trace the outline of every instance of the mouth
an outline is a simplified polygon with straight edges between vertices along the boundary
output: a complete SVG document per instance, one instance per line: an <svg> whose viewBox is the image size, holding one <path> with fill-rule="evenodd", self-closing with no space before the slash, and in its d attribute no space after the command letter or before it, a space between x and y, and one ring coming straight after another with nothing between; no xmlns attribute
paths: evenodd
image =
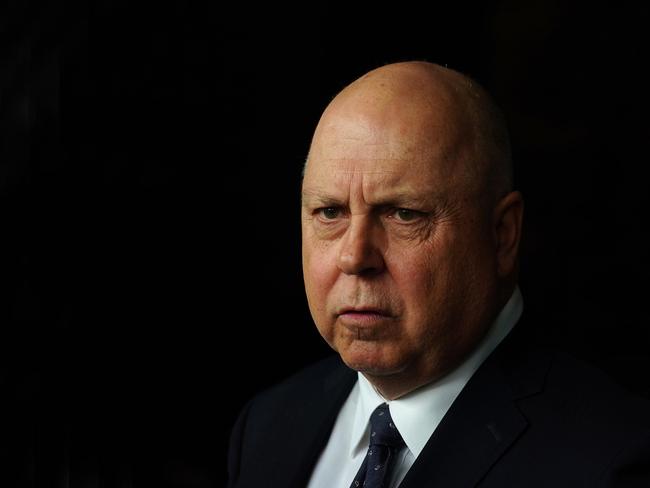
<svg viewBox="0 0 650 488"><path fill-rule="evenodd" d="M345 308L338 312L337 317L344 326L355 329L362 328L370 328L379 325L383 322L393 319L394 315L385 309L373 307L352 307L348 308Z"/></svg>
<svg viewBox="0 0 650 488"><path fill-rule="evenodd" d="M338 313L339 316L349 314L365 314L380 315L390 317L391 315L389 311L385 309L376 307L348 307L341 309Z"/></svg>

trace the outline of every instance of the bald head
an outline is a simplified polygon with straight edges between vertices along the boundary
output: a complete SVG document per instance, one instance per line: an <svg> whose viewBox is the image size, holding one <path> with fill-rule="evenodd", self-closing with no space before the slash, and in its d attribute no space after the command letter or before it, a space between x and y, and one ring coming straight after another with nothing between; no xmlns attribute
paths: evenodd
<svg viewBox="0 0 650 488"><path fill-rule="evenodd" d="M340 139L342 127L349 129L345 137L364 137L370 133L390 130L392 136L408 154L416 153L436 164L444 164L446 173L459 179L493 201L510 191L512 186L512 168L508 132L502 115L485 90L473 80L457 72L432 63L420 62L404 62L384 66L369 72L346 87L336 96L323 113L315 132L305 170L311 157L323 149L323 143L330 144L333 131ZM366 128L365 136L358 133Z"/></svg>

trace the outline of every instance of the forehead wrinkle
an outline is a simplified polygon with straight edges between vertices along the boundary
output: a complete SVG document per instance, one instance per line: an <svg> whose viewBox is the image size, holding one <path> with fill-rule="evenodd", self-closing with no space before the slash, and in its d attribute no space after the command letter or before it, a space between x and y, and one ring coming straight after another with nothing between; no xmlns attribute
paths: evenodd
<svg viewBox="0 0 650 488"><path fill-rule="evenodd" d="M325 161L321 159L313 161L315 163L304 181L304 198L316 200L325 203L347 203L351 201L361 202L374 206L393 204L397 206L429 206L434 203L434 194L440 191L428 172L423 174L419 164L413 164L394 166L382 165L375 166L359 164L357 160L342 165L330 164L333 160Z"/></svg>
<svg viewBox="0 0 650 488"><path fill-rule="evenodd" d="M356 142L363 141L363 146L385 146L390 145L390 142L381 140L370 140L365 137L357 137L349 135L339 136L331 143L332 147L342 146L346 142L352 141Z"/></svg>
<svg viewBox="0 0 650 488"><path fill-rule="evenodd" d="M407 162L411 160L408 158L400 158L392 156L388 157L331 157L322 159L323 162L341 162L355 164L355 163L372 162ZM385 169L381 171L396 171L398 170Z"/></svg>
<svg viewBox="0 0 650 488"><path fill-rule="evenodd" d="M348 170L335 170L336 174L349 175L389 175L398 174L398 171L378 170L373 170L353 169Z"/></svg>
<svg viewBox="0 0 650 488"><path fill-rule="evenodd" d="M338 190L354 187L362 188L364 193L371 191L382 191L382 187L389 189L401 184L406 179L411 179L410 173L399 168L371 168L347 167L343 168L333 167L321 167L313 173L306 181L309 187L325 190L330 187L334 187Z"/></svg>
<svg viewBox="0 0 650 488"><path fill-rule="evenodd" d="M383 137L361 137L345 134L338 134L331 137L322 137L315 140L310 149L312 159L324 162L331 161L374 161L383 162L392 160L401 162L412 156L412 150L402 139L386 140L386 134L382 134Z"/></svg>
<svg viewBox="0 0 650 488"><path fill-rule="evenodd" d="M355 192L368 206L386 206L391 205L409 207L429 207L442 197L440 190L433 187L417 187L405 186L398 180L387 184L381 181L365 181L362 185L361 193ZM344 185L337 185L333 187L317 184L303 187L302 196L303 203L325 205L348 205L351 195Z"/></svg>

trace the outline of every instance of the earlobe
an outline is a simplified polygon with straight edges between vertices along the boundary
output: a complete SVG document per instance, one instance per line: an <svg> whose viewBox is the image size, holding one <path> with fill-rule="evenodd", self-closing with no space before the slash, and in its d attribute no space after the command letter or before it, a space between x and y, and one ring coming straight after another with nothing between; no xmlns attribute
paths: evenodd
<svg viewBox="0 0 650 488"><path fill-rule="evenodd" d="M497 270L499 277L506 278L516 271L519 245L521 238L524 204L522 194L518 191L514 191L509 193L501 199L495 207L494 220L494 228L497 259Z"/></svg>

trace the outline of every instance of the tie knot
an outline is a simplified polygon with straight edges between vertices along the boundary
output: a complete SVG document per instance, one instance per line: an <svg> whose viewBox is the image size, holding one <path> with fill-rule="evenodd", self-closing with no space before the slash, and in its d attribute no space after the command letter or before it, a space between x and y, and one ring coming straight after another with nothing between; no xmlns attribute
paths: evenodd
<svg viewBox="0 0 650 488"><path fill-rule="evenodd" d="M370 418L370 445L384 445L390 447L401 447L404 442L399 432L394 424L390 415L388 404L384 403L375 409Z"/></svg>

